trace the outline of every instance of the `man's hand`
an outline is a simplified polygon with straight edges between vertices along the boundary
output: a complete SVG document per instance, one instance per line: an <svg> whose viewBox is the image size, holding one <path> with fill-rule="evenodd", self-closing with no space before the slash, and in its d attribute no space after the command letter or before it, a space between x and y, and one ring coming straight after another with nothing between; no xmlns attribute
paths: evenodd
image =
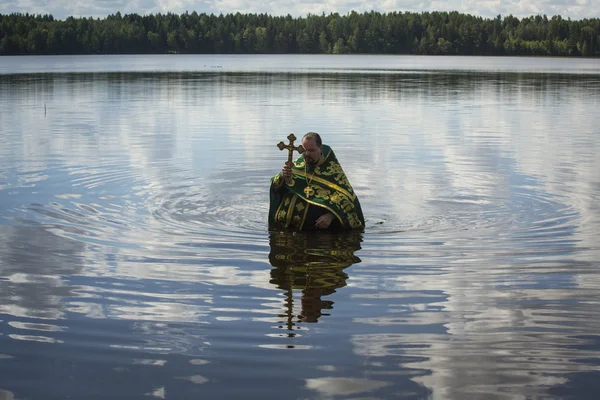
<svg viewBox="0 0 600 400"><path fill-rule="evenodd" d="M292 169L290 165L286 164L285 163L282 169L281 174L285 181L289 181L292 175Z"/></svg>
<svg viewBox="0 0 600 400"><path fill-rule="evenodd" d="M314 226L318 229L327 229L335 217L332 213L327 213L318 218Z"/></svg>

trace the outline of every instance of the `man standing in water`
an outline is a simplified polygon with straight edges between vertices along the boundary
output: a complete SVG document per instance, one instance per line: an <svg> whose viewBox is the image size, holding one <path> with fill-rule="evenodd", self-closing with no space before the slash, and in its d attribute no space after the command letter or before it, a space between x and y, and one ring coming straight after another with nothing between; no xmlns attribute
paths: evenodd
<svg viewBox="0 0 600 400"><path fill-rule="evenodd" d="M285 163L280 173L271 179L270 195L269 230L283 229L299 231L316 230L338 230L361 229L365 227L364 219L359 201L333 151L329 146L323 145L319 133L309 132L302 138L302 145L305 149L301 156L290 166Z"/></svg>

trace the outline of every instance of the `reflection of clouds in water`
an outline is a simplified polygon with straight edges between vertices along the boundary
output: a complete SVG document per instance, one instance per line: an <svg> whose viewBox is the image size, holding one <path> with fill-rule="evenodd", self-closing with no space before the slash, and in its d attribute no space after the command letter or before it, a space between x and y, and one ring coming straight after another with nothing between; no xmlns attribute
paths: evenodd
<svg viewBox="0 0 600 400"><path fill-rule="evenodd" d="M13 334L9 334L8 337L15 340L20 340L32 342L49 343L64 343L64 341L55 339L50 337L43 336L37 335L27 335Z"/></svg>
<svg viewBox="0 0 600 400"><path fill-rule="evenodd" d="M599 167L593 87L575 79L545 85L543 79L500 76L417 77L364 79L359 76L304 76L268 77L201 75L187 81L182 75L154 78L117 75L88 83L86 75L69 86L51 81L44 95L53 100L45 120L34 107L15 107L6 121L31 120L31 132L20 136L3 159L21 173L17 185L30 186L32 194L54 177L65 193L56 193L66 206L87 217L62 211L82 230L69 232L83 244L32 228L0 228L0 268L8 280L0 280L0 311L16 316L59 319L66 310L91 317L143 321L133 329L151 337L139 348L171 350L166 340L182 333L160 325L169 322L205 322L212 311L221 321L281 308L281 298L269 299L261 311L214 305L214 295L143 293L140 288L118 291L83 285L76 290L77 300L61 305L61 298L73 297L60 276L67 275L207 283L211 285L268 289L306 285L305 273L284 267L265 268L266 239L237 226L246 221L254 229L261 204L266 215L268 178L279 170L284 159L274 145L290 132L318 131L336 151L368 215L392 225L431 224L432 240L443 230L451 235L437 248L408 239L400 247L395 237L373 238L365 250L373 252L379 246L397 256L363 257L368 267L376 260L396 265L408 260L416 265L433 265L429 271L410 270L400 277L388 270L356 274L347 282L355 290L374 290L390 306L379 315L357 316L354 323L367 324L379 334L353 336L356 354L372 357L413 357L395 363L433 373L413 379L432 389L436 398L463 397L462 387L500 394L506 381L527 395L527 385L545 387L560 384L563 379L541 374L589 371L586 365L569 360L572 346L585 346L585 340L573 336L597 333L596 274L588 274L599 252L594 234L600 213L597 204ZM307 387L325 396L353 395L356 382L340 378L307 381ZM528 238L533 222L559 225L563 240L554 247L542 233ZM69 220L39 192L37 211L65 227ZM384 333L400 326L415 328L437 325L444 335ZM489 217L489 231L479 230L464 240L456 227L471 227ZM534 289L545 274L562 276L555 283L570 287ZM345 273L329 272L324 277L345 286ZM418 290L420 300L398 299L399 293ZM290 95L276 105L264 103L274 93ZM125 225L99 225L104 215ZM254 209L250 217L238 216L249 203ZM529 240L535 246L525 255L521 245ZM497 234L520 236L512 241L500 240ZM564 220L544 221L546 211ZM421 296L423 289L440 293L429 298ZM98 205L83 210L75 202ZM156 397L166 396L163 388L157 388ZM576 318L577 328L567 328ZM550 328L561 334L543 333ZM539 375L525 376L528 369ZM40 265L52 272L39 272ZM177 346L190 346L184 339Z"/></svg>
<svg viewBox="0 0 600 400"><path fill-rule="evenodd" d="M220 315L235 312L243 314L266 311L245 309L229 310L217 306L210 286L214 285L235 287L244 286L272 289L269 283L269 270L248 271L236 267L218 266L209 267L190 264L165 264L153 262L139 262L121 261L112 277L117 279L122 277L127 279L123 282L134 284L135 280L155 280L163 283L161 287L156 287L149 283L145 286L146 290L155 289L144 293L140 288L132 287L128 284L125 288L117 290L111 287L89 286L79 285L76 291L77 299L69 301L65 306L65 310L86 315L90 318L103 318L154 322L207 323L213 314ZM105 265L96 265L86 271L86 275L100 277L109 266ZM201 286L193 287L194 282ZM179 283L186 283L182 287Z"/></svg>
<svg viewBox="0 0 600 400"><path fill-rule="evenodd" d="M85 251L85 245L79 242L59 237L41 228L8 226L0 226L0 233L0 267L0 274L4 279L0 280L0 312L15 316L45 319L61 319L64 311L62 298L70 296L71 288L62 280L62 276L68 276L80 274L83 268L81 256Z"/></svg>
<svg viewBox="0 0 600 400"><path fill-rule="evenodd" d="M420 219L438 215L443 218L456 211L470 214L482 212L483 207L499 209L494 213L505 215L506 202L515 186L519 188L523 184L515 180L515 166L532 158L546 159L544 146L555 146L552 140L530 146L521 153L515 153L514 141L529 137L531 130L527 119L541 118L548 109L537 108L521 110L506 105L528 95L526 90L513 90L527 84L514 76L500 75L491 80L486 76L419 77L423 80L416 83L408 79L388 78L387 86L374 89L357 77L344 76L316 81L312 96L299 90L290 94L311 99L294 110L298 119L320 109L327 109L328 118L320 123L319 130L340 156L354 186L367 205L367 212L381 214L372 216L396 223L400 220ZM575 94L587 89L582 82L557 82L558 89L542 87L532 96L551 96L552 91L568 86L576 87L568 99L571 103ZM431 203L441 196L464 198L461 203ZM562 108L564 114L577 114L576 108L590 108L588 102ZM492 221L498 231L511 229L500 221ZM535 177L543 182L552 176L539 171ZM336 105L329 97L329 93L343 101ZM593 117L583 121L590 128L594 126ZM376 104L378 112L374 114L371 102ZM553 191L552 196L561 196L561 191ZM388 194L384 200L380 198L381 191ZM514 114L523 114L515 120ZM353 98L352 92L360 94ZM515 154L520 158L514 161ZM544 188L535 182L536 187Z"/></svg>
<svg viewBox="0 0 600 400"><path fill-rule="evenodd" d="M199 384L197 385L203 384L208 382L210 381L206 378L200 375L192 375L194 376L182 377L176 377L176 379L181 379L186 380L194 384Z"/></svg>
<svg viewBox="0 0 600 400"><path fill-rule="evenodd" d="M18 136L26 146L14 146L16 163L36 172L50 169L66 193L56 193L67 204L72 197L83 203L97 202L92 207L65 205L60 209L38 195L35 211L60 224L56 228L75 238L98 246L88 246L86 275L104 275L108 270L114 276L176 280L198 279L224 285L250 284L259 287L268 287L268 277L259 271L243 271L236 266L198 266L193 261L189 264L182 260L213 253L218 264L223 256L220 248L215 246L214 235L207 237L203 234L193 243L173 244L171 234L193 235L213 227L202 225L207 214L219 212L218 204L228 215L239 214L242 204L247 205L247 199L240 200L230 211L222 202L231 200L230 191L226 191L214 201L214 206L198 197L185 204L186 196L197 191L210 197L222 190L216 185L196 184L229 160L219 155L228 144L214 138L223 135L221 123L229 103L231 86L209 78L207 83L172 73L165 76L116 74L87 75L82 73L66 81L63 75L33 76L15 84L15 88L30 87L49 103L47 119L30 118L30 134ZM106 315L106 307L84 303L72 303L75 309L84 310L97 317ZM63 164L60 168L37 161L35 168L22 160L48 160L51 154ZM11 114L16 120L26 116L32 116L36 109L15 107ZM238 255L245 260L265 261L249 250ZM197 135L207 123L217 130L206 135ZM225 220L227 224L248 222L246 218ZM223 242L235 243L246 238L224 238ZM117 265L108 262L105 252L111 253ZM32 100L30 95L17 95L23 102ZM164 248L172 245L169 258L164 256ZM160 254L160 260L144 257L149 254ZM51 132L53 140L38 140ZM141 219L137 216L152 212L152 217ZM206 207L205 214L198 214L196 209ZM207 111L189 112L190 108ZM172 207L161 213L165 205ZM197 213L195 221L190 209ZM69 213L73 208L78 214Z"/></svg>
<svg viewBox="0 0 600 400"><path fill-rule="evenodd" d="M527 134L519 134L513 130L509 136L514 151L518 169L528 175L534 177L542 189L559 198L563 203L568 204L578 212L580 223L575 225L575 236L579 248L597 250L596 227L600 220L600 214L594 199L599 195L598 178L600 171L600 162L597 155L600 150L600 141L595 133L597 129L599 118L591 118L588 109L590 100L586 94L582 94L579 87L565 84L555 86L549 81L545 90L555 91L557 98L549 98L526 93L521 96L525 103L529 103L534 110L541 109L541 113L526 114L521 117L527 121L521 125ZM589 260L598 259L592 253L582 252L580 258Z"/></svg>
<svg viewBox="0 0 600 400"><path fill-rule="evenodd" d="M355 352L362 357L381 360L387 368L392 368L400 361L402 367L417 371L428 371L410 379L432 390L431 398L436 399L461 398L470 398L474 396L483 396L487 398L514 398L514 396L536 396L566 382L564 375L569 373L596 370L595 366L587 365L569 359L570 346L576 342L561 343L564 347L549 345L539 346L539 342L554 341L556 337L541 335L535 338L517 333L511 336L490 334L486 341L480 341L475 337L456 339L445 335L423 334L393 334L354 335L352 340L355 345ZM531 349L523 347L524 341Z"/></svg>
<svg viewBox="0 0 600 400"><path fill-rule="evenodd" d="M50 153L69 154L65 165L72 165L73 183L88 189L86 196L111 190L118 195L125 190L121 197L112 199L117 205L127 199L143 211L157 211L159 216L164 216L164 211L175 214L187 211L182 209L160 210L163 205L183 205L182 197L191 200L190 206L200 208L205 204L189 197L193 194L208 196L221 195L220 187L204 183L214 170L228 170L241 160L238 155L242 148L252 148L250 144L225 134L232 124L239 126L236 109L231 110L233 96L226 93L234 89L218 78L205 85L200 80L176 74L154 77L132 74L99 75L91 84L96 90L91 94L82 91L80 85L88 84L84 78L72 84L77 98L82 98L94 106L84 118L96 129L88 135L82 135L61 148L52 148ZM143 221L151 226L140 228L145 231L147 244L164 242L164 219L149 218ZM114 98L116 105L108 107L101 104L105 97ZM124 158L107 163L105 155L115 156L122 153ZM132 244L138 241L139 232L135 230L130 234ZM244 169L235 166L233 172L239 177L244 175ZM120 107L120 101L129 102L125 112L114 107ZM61 127L59 136L73 136ZM231 214L224 203L221 212ZM43 158L43 153L26 157ZM133 228L139 227L139 221L132 221ZM58 115L61 121L70 115ZM189 222L184 228L194 229ZM204 112L189 112L200 108ZM262 180L256 187L265 186ZM215 126L212 133L207 126ZM105 136L111 137L110 141L103 140ZM87 169L78 166L89 165ZM235 121L228 123L230 117Z"/></svg>
<svg viewBox="0 0 600 400"><path fill-rule="evenodd" d="M365 357L404 359L402 366L430 371L432 374L412 379L434 390L434 398L462 398L475 395L520 396L539 395L538 387L548 389L566 382L564 374L595 370L596 366L583 364L571 357L573 348L578 348L578 357L594 359L598 356L590 340L598 331L598 311L593 306L599 299L588 290L599 286L589 263L575 261L597 258L597 246L589 229L598 222L598 211L584 202L599 192L593 185L598 175L597 158L589 157L599 149L597 140L584 147L581 142L589 139L597 122L592 118L577 118L581 110L590 109L589 101L579 101L582 86L567 87L564 83L552 89L560 92L573 90L566 101L541 104L526 91L522 95L532 99L519 99L532 107L522 110L491 106L452 116L456 130L449 124L450 131L437 137L436 144L444 149L445 171L449 184L436 184L438 193L446 187L468 192L484 188L489 190L477 193L489 201L505 199L515 183L510 181L512 170L532 177L536 192L530 192L530 196L547 196L547 199L520 195L518 206L526 207L533 212L555 207L555 214L533 216L547 226L560 217L562 208L573 207L579 215L575 221L566 221L577 228L570 231L569 252L566 256L559 241L552 247L532 249L530 254L517 253L514 248L503 250L501 240L480 242L488 250L476 252L469 261L472 250L454 239L446 240L466 260L453 266L447 264L449 254L438 249L438 262L422 244L412 242L403 254L406 263L422 254L445 271L444 275L408 274L396 279L387 279L384 286L358 274L351 285L383 292L365 297L365 303L371 297L401 299L425 288L445 295L437 301L397 305L381 316L358 317L354 321L376 326L383 330L396 326L409 326L428 332L427 326L444 326L444 335L383 333L370 335L353 335L356 353ZM569 285L563 289L535 288L546 271L561 274L556 283ZM493 91L500 101L515 101L515 95L504 90ZM522 230L520 240L545 240L539 233L529 239ZM557 135L557 126L564 126L565 135ZM573 218L572 213L564 213L563 220ZM412 174L412 166L408 164L406 174ZM489 124L505 121L500 127ZM416 191L427 190L421 186L414 187ZM473 246L478 242L473 238L468 245ZM420 257L421 265L428 262ZM549 330L562 333L543 333Z"/></svg>
<svg viewBox="0 0 600 400"><path fill-rule="evenodd" d="M128 340L124 341L111 340L107 345L112 349L116 349L126 351L133 351L138 354L153 355L161 358L171 354L184 354L188 356L193 356L206 353L207 349L211 344L207 339L202 326L196 320L155 322L142 320L133 322L130 329L133 333L133 337L127 337ZM161 359L146 359L146 365L157 366L165 366ZM139 363L139 359L136 359L134 363Z"/></svg>
<svg viewBox="0 0 600 400"><path fill-rule="evenodd" d="M402 268L403 275L387 276L385 282L370 279L371 267L353 278L352 286L369 292L352 296L366 306L384 298L387 308L378 312L375 307L369 307L370 311L354 318L354 322L368 325L382 333L352 336L356 353L364 357L374 357L388 363L400 363L403 367L423 371L431 371L429 375L412 378L416 382L432 389L435 398L457 398L488 394L539 395L540 390L548 390L565 382L564 374L594 371L596 366L580 362L577 358L597 358L593 340L600 328L600 316L596 304L600 299L597 293L577 283L588 275L592 266L586 263L565 263L565 254L558 255L555 262L548 256L528 259L528 254L476 252L473 259L464 253L465 261L452 263L456 255L433 250L427 245L410 243L396 268ZM419 259L418 265L441 264L431 274L424 268L410 266L414 259ZM413 334L398 334L396 329L409 330ZM461 251L456 243L453 251ZM430 333L441 329L441 334Z"/></svg>
<svg viewBox="0 0 600 400"><path fill-rule="evenodd" d="M348 396L369 393L385 387L392 384L388 382L361 378L322 377L322 378L306 379L306 387L317 392L321 395L328 396Z"/></svg>
<svg viewBox="0 0 600 400"><path fill-rule="evenodd" d="M150 393L146 393L147 396L156 397L156 398L165 399L166 397L166 390L164 386L157 388L151 392Z"/></svg>
<svg viewBox="0 0 600 400"><path fill-rule="evenodd" d="M199 321L209 315L211 309L207 306L203 306L179 303L172 303L145 301L143 304L131 305L124 304L112 306L107 314L110 318L119 319L124 319L140 321L142 320L172 322L184 322Z"/></svg>
<svg viewBox="0 0 600 400"><path fill-rule="evenodd" d="M163 360L157 359L159 360L153 359L137 359L132 361L132 364L153 366L162 367L166 366L167 360Z"/></svg>
<svg viewBox="0 0 600 400"><path fill-rule="evenodd" d="M118 271L115 271L115 276L142 279L155 279L169 281L197 282L207 284L226 286L233 286L246 285L259 288L271 288L268 283L269 271L265 270L245 270L235 266L219 265L215 265L211 266L179 263L175 265L166 263L154 262L129 262L125 260L119 264ZM100 267L98 272L102 270Z"/></svg>
<svg viewBox="0 0 600 400"><path fill-rule="evenodd" d="M189 352L191 333L186 334L187 339L173 340L180 333L158 326L158 322L200 323L206 322L210 313L223 311L215 311L211 294L186 292L186 287L169 293L167 283L164 289L156 287L154 292L143 293L131 287L134 283L130 278L155 279L166 281L199 282L233 286L252 285L271 289L267 270L246 271L234 266L210 267L191 264L166 264L122 259L118 262L119 270L111 272L112 278L125 277L124 286L106 286L97 280L95 286L78 285L72 288L65 283L62 277L78 275L101 278L114 269L101 252L85 253L86 244L57 236L41 228L13 227L5 226L0 229L0 237L4 245L0 249L0 274L4 279L0 279L0 312L19 318L62 319L68 311L94 318L137 321L149 321L151 328L144 332L154 337L165 336L165 343L160 339L153 339L148 345L136 347L150 351L156 347L167 349L177 348ZM33 334L31 330L55 332L65 329L49 324L32 324L8 320L9 325L20 332L6 336L14 339L53 343L63 343L51 337ZM87 265L84 271L82 254L88 254Z"/></svg>
<svg viewBox="0 0 600 400"><path fill-rule="evenodd" d="M15 400L14 394L11 392L6 390L0 389L0 400Z"/></svg>
<svg viewBox="0 0 600 400"><path fill-rule="evenodd" d="M581 144L581 139L596 126L593 118L576 118L583 113L589 114L590 102L581 96L591 92L579 78L530 78L498 74L476 76L406 74L401 76L229 74L155 74L79 74L67 79L64 75L33 76L13 85L30 87L36 95L16 93L11 118L31 121L31 133L17 137L25 146L14 146L12 160L42 176L49 155L72 168L68 178L84 189L88 202L95 196L114 196L111 201L122 208L111 216L124 218L129 227L114 231L123 242L138 243L141 234L145 243L157 250L170 241L169 233L197 230L191 220L176 220L177 214L188 215L192 209L208 206L195 223L216 214L206 229L216 228L219 208L211 209L204 197L189 197L195 192L217 197L222 213L239 214L246 202L256 200L257 209L267 210L261 177L250 176L253 186L246 188L251 198L237 201L223 185L197 184L208 177L232 180L225 170L242 175L243 168L228 167L231 160L267 172L265 179L279 170L282 158L274 144L290 131L318 130L334 148L371 218L385 220L389 224L442 224L445 219L459 218L448 225L472 223L472 214L481 216L482 206L502 207L508 193L513 168L536 177L535 185L570 200L560 200L576 207L582 221L596 221L599 215L594 206L597 141ZM35 100L52 102L47 119L33 118ZM500 219L510 210L501 209L492 224L498 232L508 227ZM578 231L578 242L593 248L591 233ZM265 103L284 93L288 95L275 106ZM108 200L99 200L99 211L108 213ZM569 191L554 182L566 182L578 190ZM153 212L143 222L132 214ZM562 126L569 135L557 135L554 126ZM229 228L248 219L226 220ZM258 214L253 213L249 226L258 226ZM560 113L535 112L560 106ZM302 126L286 126L286 121L301 122ZM525 110L510 106L524 101ZM124 157L107 162L106 155ZM463 202L444 201L462 196ZM51 132L53 140L41 140ZM576 129L568 125L576 119ZM19 163L23 158L34 163ZM71 184L63 181L66 191Z"/></svg>
<svg viewBox="0 0 600 400"><path fill-rule="evenodd" d="M22 156L28 159L44 160L48 154L61 154L68 165L102 164L101 154L124 154L121 165L103 165L110 169L125 168L127 173L97 175L96 183L105 191L112 179L126 179L145 203L141 208L152 209L173 203L173 193L188 195L194 185L197 191L212 194L221 188L197 185L214 171L243 173L243 166L268 171L265 180L280 169L283 158L273 145L293 130L299 135L309 130L318 130L338 154L371 219L386 221L390 226L436 224L459 215L457 223L469 224L469 215L481 213L484 206L501 208L509 196L515 169L536 177L536 187L556 186L548 189L554 195L566 195L585 221L597 214L583 195L592 191L599 167L573 160L587 159L598 147L597 141L583 147L578 139L595 127L594 118L576 118L592 104L577 97L583 92L591 90L575 78L519 77L515 75L407 75L398 76L251 74L113 74L85 75L63 83L61 76L30 83L58 103L49 121L40 120L37 132L22 139L29 143L44 142L46 147L35 148ZM148 218L147 240L159 243L164 239L161 229L165 221ZM91 134L72 135L64 129L65 118L75 118L91 129ZM253 183L248 192L252 199L264 198L258 188L267 185L258 176L249 178ZM64 110L73 108L71 102L83 104L86 112L75 115ZM48 123L55 130L52 141L40 141L38 136L49 130ZM552 182L567 182L578 191L568 191ZM555 126L562 126L571 135L556 135ZM462 197L464 202L430 201L448 199L454 196ZM498 231L508 228L500 221L491 221ZM29 112L16 109L15 118ZM186 185L187 193L177 189L178 184ZM257 202L266 214L265 200ZM130 236L133 242L140 232L134 231ZM584 241L591 234L579 231ZM560 104L560 112L547 113ZM121 102L128 102L128 107L119 110ZM579 121L576 126L565 126L573 120ZM102 104L108 97L115 105ZM35 171L44 171L43 165L37 165ZM64 96L64 90L72 91L72 96ZM523 109L510 106L521 102ZM389 194L383 200L380 192Z"/></svg>
<svg viewBox="0 0 600 400"><path fill-rule="evenodd" d="M541 390L547 390L565 383L565 374L596 371L597 366L592 363L581 363L580 359L595 359L599 355L593 341L600 329L600 312L595 306L600 300L600 295L584 287L570 285L564 288L537 287L540 277L533 276L530 264L522 266L522 274L510 268L460 265L441 275L424 275L406 274L396 279L388 279L377 293L359 295L355 298L366 305L378 298L389 299L387 308L379 316L373 306L367 316L358 316L352 321L374 327L379 333L352 335L355 353L363 357L380 360L389 365L398 363L405 368L431 372L412 379L431 389L435 398L462 398L475 395L539 395ZM396 329L403 329L412 333L399 334ZM363 288L360 282L355 282L356 288ZM563 273L571 273L565 266ZM359 273L354 280L363 278Z"/></svg>

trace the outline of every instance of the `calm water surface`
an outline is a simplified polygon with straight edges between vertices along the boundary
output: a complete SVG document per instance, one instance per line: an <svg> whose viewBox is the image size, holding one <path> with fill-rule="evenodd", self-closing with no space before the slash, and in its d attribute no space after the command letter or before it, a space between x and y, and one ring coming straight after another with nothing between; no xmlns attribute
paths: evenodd
<svg viewBox="0 0 600 400"><path fill-rule="evenodd" d="M0 399L131 398L390 399L455 399L596 398L600 387L600 60L420 57L332 57L130 56L126 57L0 57ZM363 233L309 236L267 232L268 179L278 171L287 157L274 146L292 131L298 136L316 130L335 151L361 201L368 225Z"/></svg>

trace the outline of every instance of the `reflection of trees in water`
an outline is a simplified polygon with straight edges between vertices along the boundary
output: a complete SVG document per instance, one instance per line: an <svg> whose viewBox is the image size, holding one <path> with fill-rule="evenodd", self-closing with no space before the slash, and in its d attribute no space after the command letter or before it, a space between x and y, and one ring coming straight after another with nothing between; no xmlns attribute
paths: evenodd
<svg viewBox="0 0 600 400"><path fill-rule="evenodd" d="M41 228L31 227L3 226L0 230L0 293L0 312L14 316L49 319L57 319L62 316L61 307L63 297L69 296L70 290L60 276L78 274L82 269L81 257L76 256L84 251L84 244L57 236Z"/></svg>
<svg viewBox="0 0 600 400"><path fill-rule="evenodd" d="M269 260L272 266L270 282L286 292L287 328L291 330L296 322L317 322L320 317L328 314L321 311L333 309L334 301L324 300L321 298L335 293L336 289L346 286L347 274L343 271L348 267L361 261L354 253L361 248L362 235L358 232L338 233L314 233L310 234L285 232L272 232L270 238L271 251L269 255ZM294 306L293 289L301 290L301 311L294 322Z"/></svg>
<svg viewBox="0 0 600 400"><path fill-rule="evenodd" d="M195 97L208 90L215 93L241 87L256 89L276 85L288 85L290 81L303 82L314 96L330 96L338 98L361 98L371 101L391 96L395 99L409 99L419 95L426 95L429 100L444 100L446 96L456 96L459 89L462 97L483 92L504 95L511 93L518 95L526 88L526 93L535 94L543 93L561 98L574 91L596 95L594 90L598 83L595 74L590 74L496 71L443 71L416 71L392 71L401 73L388 73L318 72L305 73L291 72L221 72L217 73L204 71L174 72L121 72L41 73L6 75L0 79L0 86L8 94L30 90L40 91L44 96L54 96L57 89L68 84L85 92L91 82L102 86L112 84L110 94L119 99L133 96L142 84L153 98L163 98L171 94L175 86L182 86L186 88L184 95Z"/></svg>

